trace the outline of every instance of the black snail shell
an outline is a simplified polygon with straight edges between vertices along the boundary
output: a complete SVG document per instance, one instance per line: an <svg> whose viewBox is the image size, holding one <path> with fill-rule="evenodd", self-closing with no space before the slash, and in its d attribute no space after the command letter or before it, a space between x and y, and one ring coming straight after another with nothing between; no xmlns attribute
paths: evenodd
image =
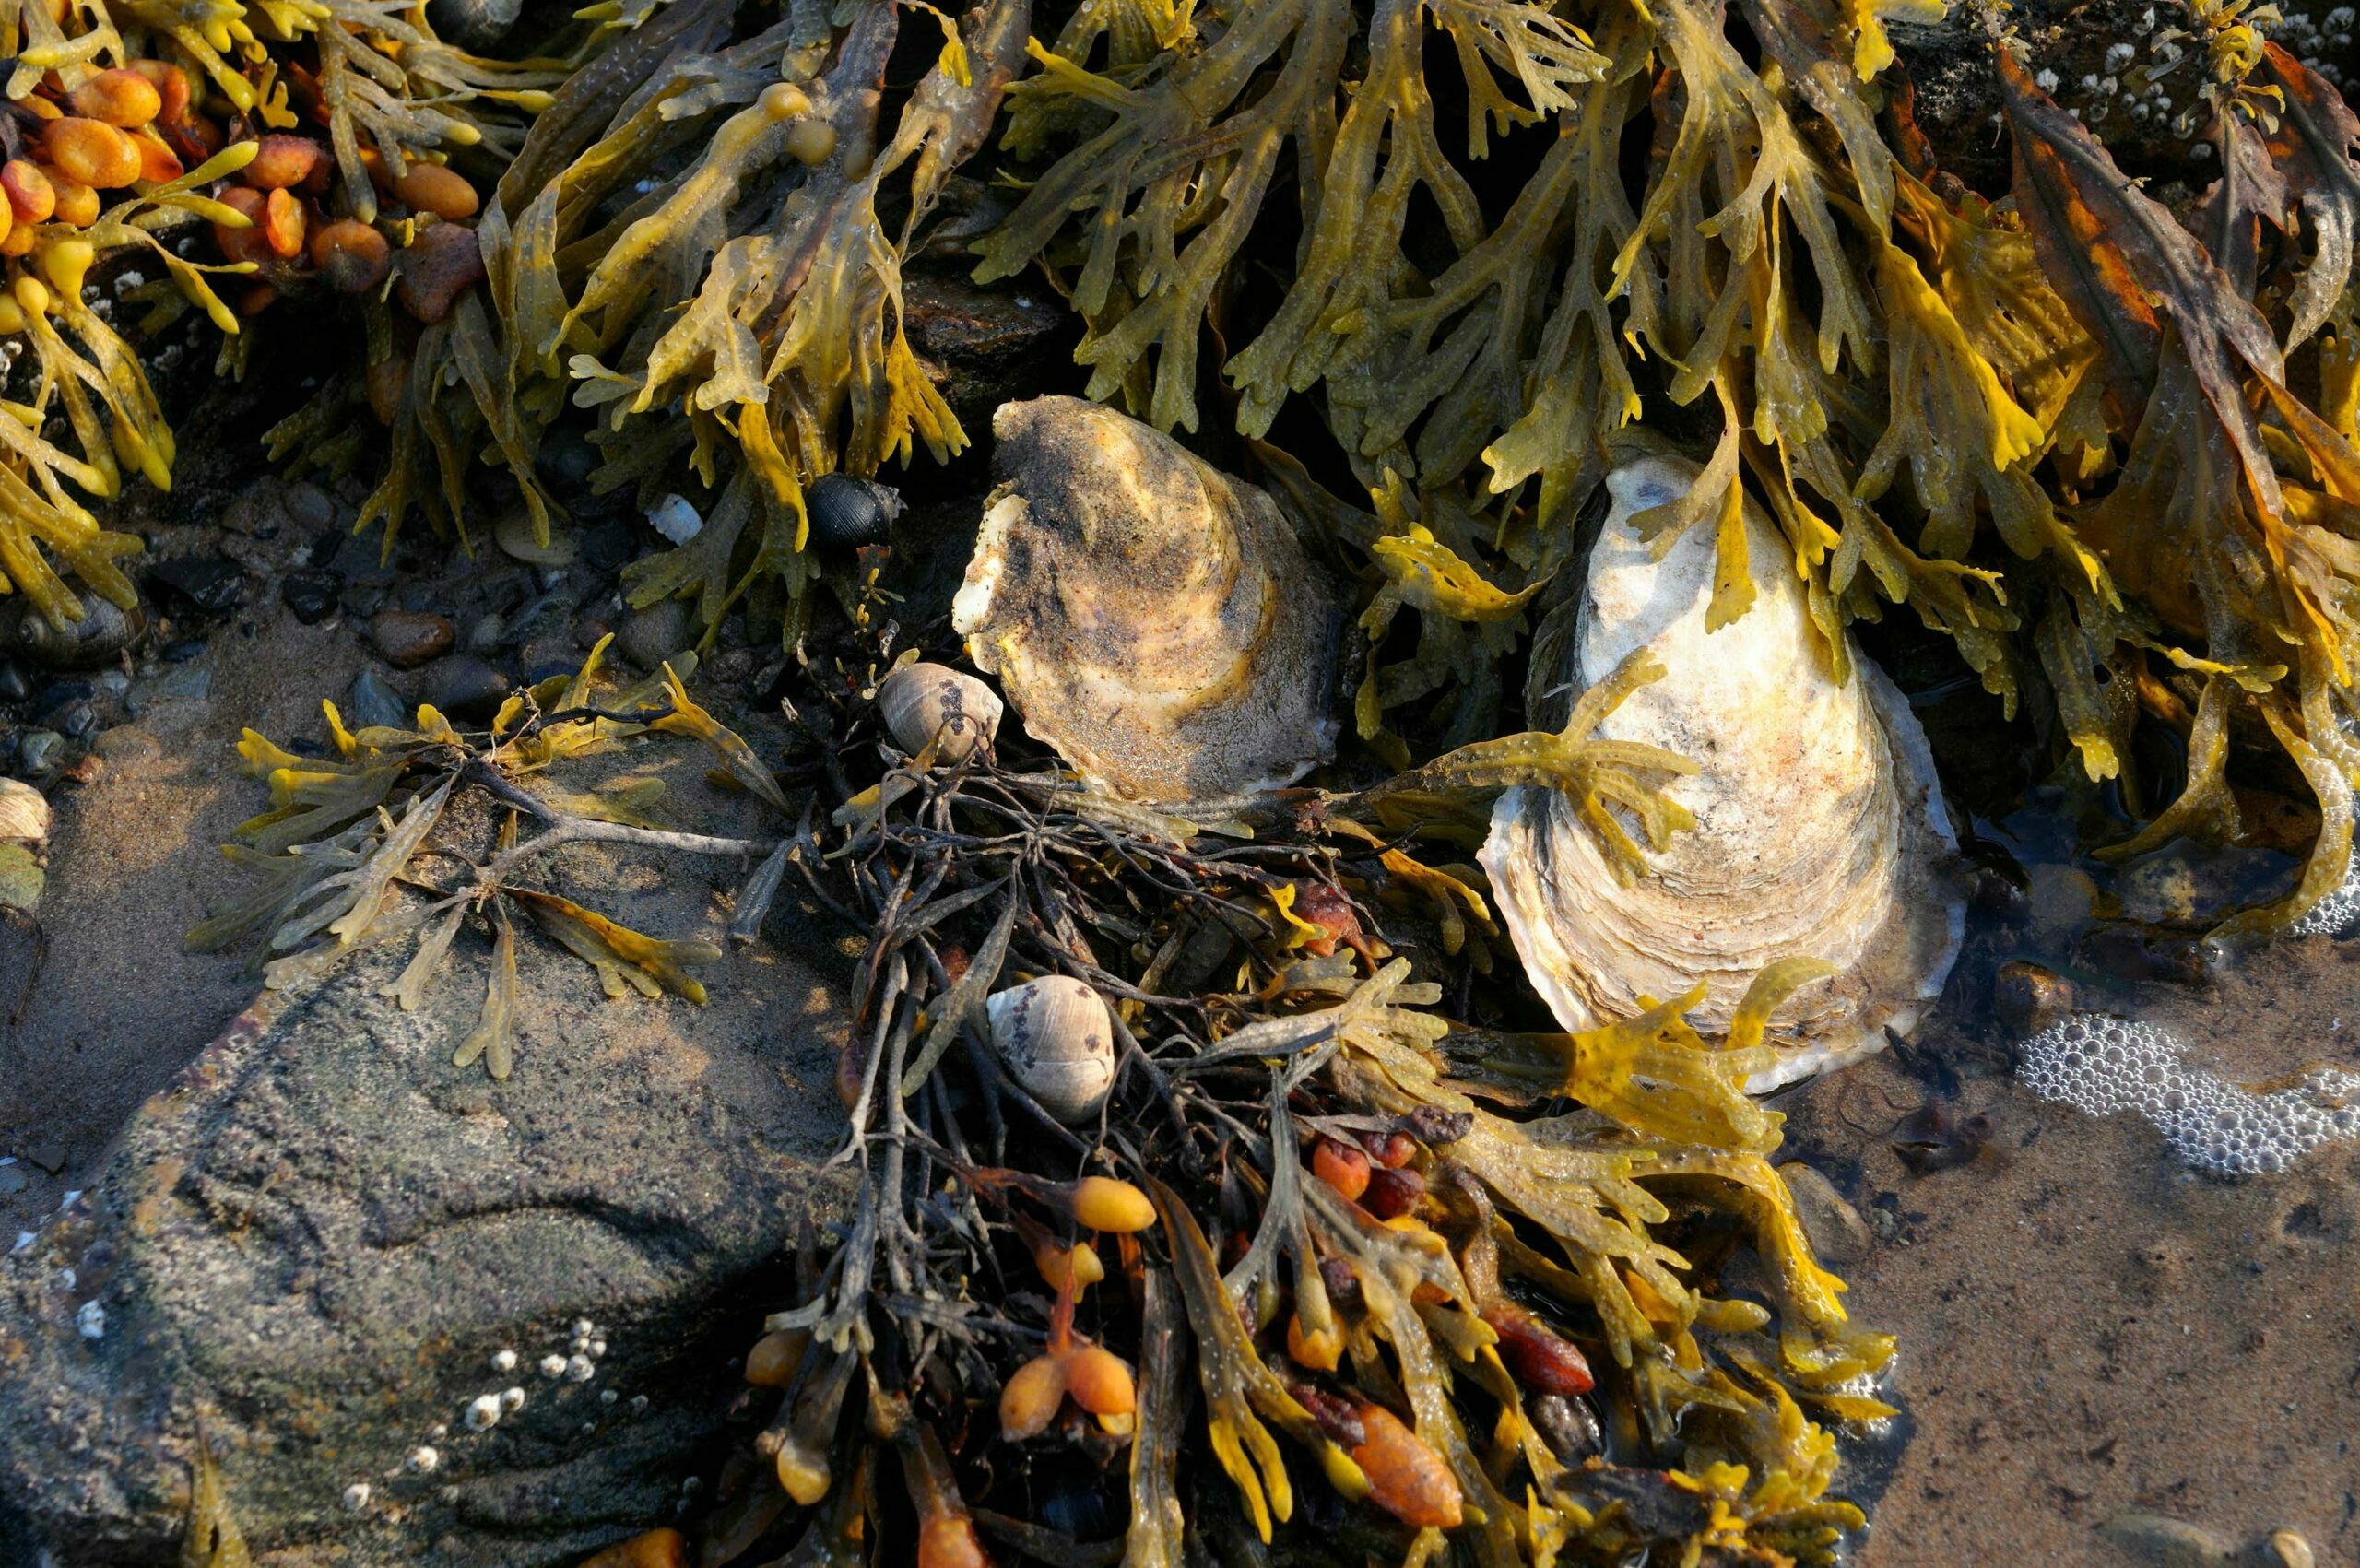
<svg viewBox="0 0 2360 1568"><path fill-rule="evenodd" d="M522 0L429 0L428 16L439 37L471 51L481 52L500 43L513 28L523 9Z"/></svg>
<svg viewBox="0 0 2360 1568"><path fill-rule="evenodd" d="M82 600L84 617L62 631L51 623L30 600L20 597L0 611L0 651L17 653L37 666L53 668L92 667L110 662L138 637L147 625L144 615L136 608L127 611L104 599L86 595Z"/></svg>
<svg viewBox="0 0 2360 1568"><path fill-rule="evenodd" d="M846 474L831 473L820 476L806 488L804 496L811 539L822 547L844 549L884 543L903 505L898 490Z"/></svg>

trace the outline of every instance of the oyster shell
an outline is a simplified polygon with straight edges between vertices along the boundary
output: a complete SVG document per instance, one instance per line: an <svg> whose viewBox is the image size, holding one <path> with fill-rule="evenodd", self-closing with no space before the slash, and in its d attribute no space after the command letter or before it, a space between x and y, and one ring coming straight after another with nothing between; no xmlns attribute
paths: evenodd
<svg viewBox="0 0 2360 1568"><path fill-rule="evenodd" d="M1759 1092L1882 1048L1886 1027L1906 1031L1940 990L1960 947L1965 901L1951 876L1956 849L1922 730L1896 689L1853 649L1846 679L1833 679L1819 651L1789 548L1750 499L1742 513L1756 597L1748 612L1717 632L1705 631L1716 565L1715 530L1691 526L1662 553L1632 525L1635 514L1683 497L1701 470L1684 460L1654 456L1619 467L1606 480L1611 501L1575 607L1573 631L1534 672L1534 688L1587 689L1642 645L1662 661L1664 676L1635 692L1599 726L1600 737L1662 747L1699 765L1667 791L1696 819L1632 886L1625 886L1558 792L1519 787L1499 799L1481 856L1528 974L1564 1028L1578 1032L1643 1010L1641 997L1674 998L1702 982L1705 997L1689 1016L1702 1033L1720 1035L1755 973L1777 959L1817 958L1836 973L1788 999L1771 1021L1792 1046L1748 1085Z"/></svg>
<svg viewBox="0 0 2360 1568"><path fill-rule="evenodd" d="M1151 427L1080 398L1052 396L1002 405L994 419L999 477L951 614L976 667L995 676L1030 730L1098 787L1136 801L1162 804L1215 799L1289 784L1331 755L1338 725L1328 714L1341 619L1341 597L1266 494L1213 468Z"/></svg>

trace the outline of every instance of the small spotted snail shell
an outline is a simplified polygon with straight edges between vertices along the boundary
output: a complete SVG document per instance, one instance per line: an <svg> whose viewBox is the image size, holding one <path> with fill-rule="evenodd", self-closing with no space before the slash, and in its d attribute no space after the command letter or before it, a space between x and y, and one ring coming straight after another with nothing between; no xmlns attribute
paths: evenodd
<svg viewBox="0 0 2360 1568"><path fill-rule="evenodd" d="M1004 709L1000 699L985 683L968 674L935 663L914 663L892 671L878 688L877 700L888 729L898 744L914 756L940 735L937 760L947 764L959 762L992 741Z"/></svg>
<svg viewBox="0 0 2360 1568"><path fill-rule="evenodd" d="M1061 1122L1076 1125L1096 1115L1106 1100L1115 1076L1112 1022L1104 1002L1088 984L1067 976L1050 974L999 992L986 999L985 1008L993 1043L1014 1080Z"/></svg>

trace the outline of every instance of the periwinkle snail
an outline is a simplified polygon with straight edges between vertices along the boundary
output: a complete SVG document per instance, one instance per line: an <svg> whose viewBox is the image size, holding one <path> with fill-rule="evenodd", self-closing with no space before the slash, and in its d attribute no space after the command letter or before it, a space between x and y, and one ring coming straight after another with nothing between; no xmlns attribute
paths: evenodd
<svg viewBox="0 0 2360 1568"><path fill-rule="evenodd" d="M993 741L1004 708L999 697L978 678L942 665L920 662L893 670L878 687L877 701L889 732L903 749L914 756L939 737L935 759L946 764L958 763Z"/></svg>
<svg viewBox="0 0 2360 1568"><path fill-rule="evenodd" d="M884 543L903 509L902 498L894 489L845 474L830 472L817 477L803 490L811 542L826 548L847 549Z"/></svg>
<svg viewBox="0 0 2360 1568"><path fill-rule="evenodd" d="M1115 1076L1112 1022L1103 1000L1084 982L1064 975L1046 975L997 993L986 1000L985 1008L993 1044L1014 1081L1060 1122L1076 1125L1096 1115L1104 1103Z"/></svg>

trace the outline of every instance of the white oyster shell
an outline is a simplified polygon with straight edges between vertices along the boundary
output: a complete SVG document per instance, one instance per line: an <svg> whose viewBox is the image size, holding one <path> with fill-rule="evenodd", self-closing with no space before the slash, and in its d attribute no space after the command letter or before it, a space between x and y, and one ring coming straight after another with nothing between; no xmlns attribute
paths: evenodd
<svg viewBox="0 0 2360 1568"><path fill-rule="evenodd" d="M1640 997L1674 998L1702 981L1705 999L1689 1017L1708 1036L1720 1034L1756 972L1776 960L1809 956L1836 966L1833 978L1806 986L1773 1015L1773 1040L1790 1048L1748 1085L1759 1093L1882 1048L1886 1028L1906 1031L1939 991L1960 949L1965 901L1951 875L1956 850L1922 730L1891 681L1852 649L1848 678L1834 681L1814 651L1804 591L1787 544L1750 499L1744 509L1755 602L1730 626L1705 631L1717 553L1713 529L1690 527L1658 559L1631 524L1635 514L1685 495L1700 470L1683 460L1653 456L1619 468L1606 480L1612 504L1592 554L1564 678L1586 690L1642 645L1663 663L1663 678L1638 690L1599 725L1600 737L1663 747L1699 766L1668 790L1696 819L1632 887L1621 886L1595 840L1555 791L1522 787L1501 797L1481 856L1528 974L1564 1028L1579 1032L1642 1010Z"/></svg>
<svg viewBox="0 0 2360 1568"><path fill-rule="evenodd" d="M1097 786L1150 804L1204 801L1288 784L1331 754L1338 726L1328 714L1341 615L1340 596L1266 494L1208 466L1168 437L1116 411L1079 398L1053 396L1003 405L995 416L996 467L1003 482L989 505L951 615L976 667L994 675L1032 731Z"/></svg>

